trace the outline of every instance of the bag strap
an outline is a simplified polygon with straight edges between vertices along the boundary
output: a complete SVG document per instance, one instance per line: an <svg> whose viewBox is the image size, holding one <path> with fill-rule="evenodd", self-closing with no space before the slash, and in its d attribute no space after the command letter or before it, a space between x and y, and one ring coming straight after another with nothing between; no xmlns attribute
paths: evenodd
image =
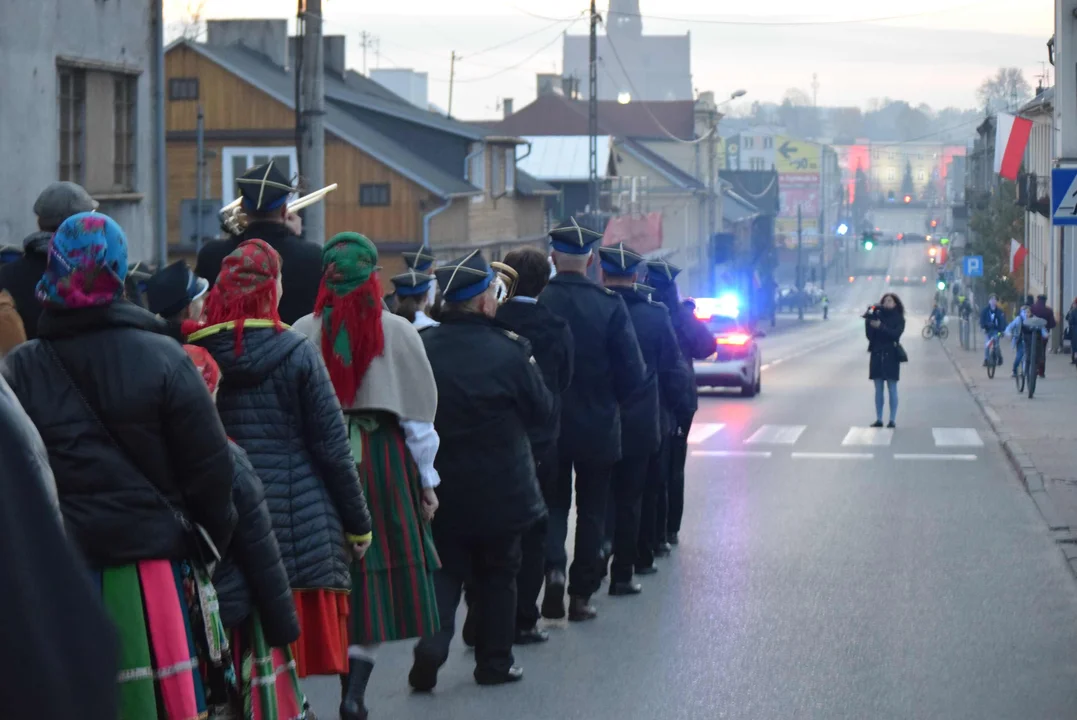
<svg viewBox="0 0 1077 720"><path fill-rule="evenodd" d="M137 475L144 480L147 485L151 487L159 499L175 517L186 532L190 533L194 528L192 524L182 512L174 506L155 484L140 470L131 458L129 454L120 444L109 428L104 424L94 407L85 396L51 343L45 340L41 340L52 361L61 372L78 397L84 408L111 444L136 471Z"/></svg>

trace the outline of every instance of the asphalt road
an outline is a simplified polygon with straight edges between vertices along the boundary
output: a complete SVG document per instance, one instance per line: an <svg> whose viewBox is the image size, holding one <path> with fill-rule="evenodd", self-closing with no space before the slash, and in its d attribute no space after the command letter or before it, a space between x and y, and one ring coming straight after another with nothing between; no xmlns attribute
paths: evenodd
<svg viewBox="0 0 1077 720"><path fill-rule="evenodd" d="M411 642L384 647L367 696L372 718L501 720L744 719L977 719L1052 720L1077 717L1077 587L1033 506L1009 469L990 430L937 342L919 338L922 316L910 316L904 343L911 361L903 367L898 428L894 433L864 430L875 417L862 322L851 310L764 341L764 393L750 401L724 392L703 398L691 439L685 520L679 547L635 598L596 597L600 618L585 625L552 624L550 643L516 651L526 679L512 687L478 688L471 679L472 658L459 641L432 696L411 695L407 687ZM315 679L305 685L322 720L335 717L340 687L335 679ZM851 282L840 300L861 309L881 296L886 278ZM922 268L921 247L895 248L890 269ZM898 289L911 309L930 307L930 289Z"/></svg>

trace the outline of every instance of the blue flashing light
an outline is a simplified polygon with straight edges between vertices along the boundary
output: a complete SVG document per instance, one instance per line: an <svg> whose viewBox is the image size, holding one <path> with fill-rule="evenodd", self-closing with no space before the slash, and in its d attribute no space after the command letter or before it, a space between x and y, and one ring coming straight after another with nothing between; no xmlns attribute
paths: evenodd
<svg viewBox="0 0 1077 720"><path fill-rule="evenodd" d="M849 229L849 228L845 223L841 223L836 230L837 235L842 236L846 235Z"/></svg>
<svg viewBox="0 0 1077 720"><path fill-rule="evenodd" d="M697 298L695 313L697 318L705 320L715 316L734 318L738 318L740 313L740 299L738 295L731 292L727 292L716 298Z"/></svg>

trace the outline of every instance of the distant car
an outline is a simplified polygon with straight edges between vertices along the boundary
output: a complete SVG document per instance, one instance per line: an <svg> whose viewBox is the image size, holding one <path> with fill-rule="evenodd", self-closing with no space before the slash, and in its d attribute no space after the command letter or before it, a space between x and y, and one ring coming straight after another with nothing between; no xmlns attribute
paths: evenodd
<svg viewBox="0 0 1077 720"><path fill-rule="evenodd" d="M893 286L923 285L927 283L927 276L905 275L888 275L886 278L888 283Z"/></svg>
<svg viewBox="0 0 1077 720"><path fill-rule="evenodd" d="M739 387L743 396L752 397L761 392L761 350L755 341L755 337L762 337L764 333L754 333L741 325L735 316L716 314L708 315L706 310L697 308L696 314L714 335L717 342L716 352L710 357L693 363L698 387Z"/></svg>

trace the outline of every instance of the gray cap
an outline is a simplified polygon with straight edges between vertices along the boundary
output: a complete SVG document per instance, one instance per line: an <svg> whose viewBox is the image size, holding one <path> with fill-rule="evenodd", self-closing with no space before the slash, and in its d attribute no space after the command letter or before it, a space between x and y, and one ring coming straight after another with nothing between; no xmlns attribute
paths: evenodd
<svg viewBox="0 0 1077 720"><path fill-rule="evenodd" d="M83 187L75 183L64 181L50 184L38 197L33 208L34 213L44 224L57 226L69 217L78 213L92 211L98 209L98 204Z"/></svg>

